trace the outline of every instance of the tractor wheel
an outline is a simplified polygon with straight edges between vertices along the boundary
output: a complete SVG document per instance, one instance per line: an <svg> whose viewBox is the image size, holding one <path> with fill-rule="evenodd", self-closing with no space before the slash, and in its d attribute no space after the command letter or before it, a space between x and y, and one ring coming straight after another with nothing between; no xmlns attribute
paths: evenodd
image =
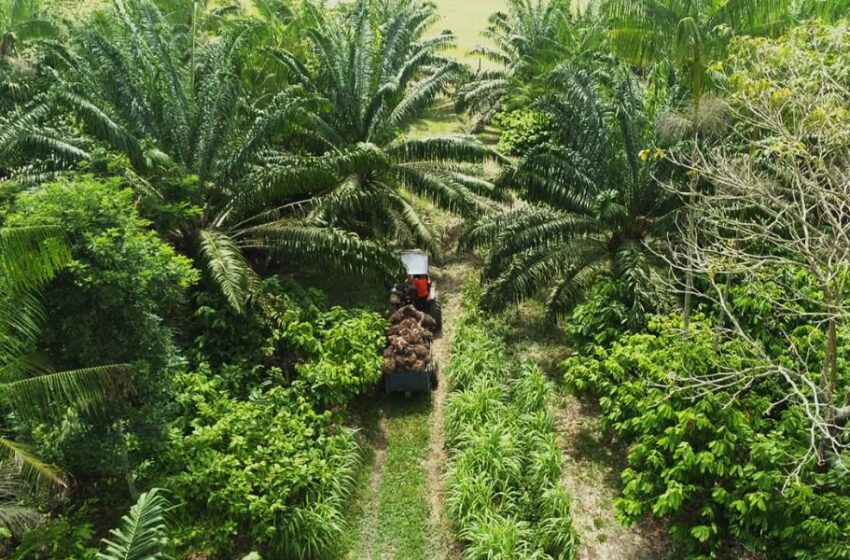
<svg viewBox="0 0 850 560"><path fill-rule="evenodd" d="M429 315L435 320L436 324L435 334L441 333L443 325L442 322L442 306L439 298L436 298L430 302Z"/></svg>

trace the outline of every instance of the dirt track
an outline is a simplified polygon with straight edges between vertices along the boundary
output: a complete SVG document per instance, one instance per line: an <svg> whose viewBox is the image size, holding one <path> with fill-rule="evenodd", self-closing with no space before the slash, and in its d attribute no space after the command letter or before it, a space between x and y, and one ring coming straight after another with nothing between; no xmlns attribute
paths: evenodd
<svg viewBox="0 0 850 560"><path fill-rule="evenodd" d="M434 342L434 355L440 365L438 389L432 394L432 410L430 418L431 431L429 456L426 465L429 491L430 523L433 538L430 544L428 558L432 560L441 560L460 557L460 551L452 535L451 527L444 515L443 504L444 493L442 479L447 459L443 415L445 401L448 393L445 371L451 360L451 351L456 320L460 313L462 302L462 285L473 271L470 265L458 260L453 260L435 274L440 298L443 304L443 320L444 326L442 336Z"/></svg>

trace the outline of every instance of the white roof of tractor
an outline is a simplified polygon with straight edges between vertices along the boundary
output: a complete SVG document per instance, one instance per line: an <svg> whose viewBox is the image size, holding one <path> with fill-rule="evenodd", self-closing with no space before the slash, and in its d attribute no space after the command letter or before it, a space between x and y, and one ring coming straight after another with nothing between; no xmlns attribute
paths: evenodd
<svg viewBox="0 0 850 560"><path fill-rule="evenodd" d="M429 272L429 255L421 251L406 251L401 253L401 259L409 275L427 275Z"/></svg>

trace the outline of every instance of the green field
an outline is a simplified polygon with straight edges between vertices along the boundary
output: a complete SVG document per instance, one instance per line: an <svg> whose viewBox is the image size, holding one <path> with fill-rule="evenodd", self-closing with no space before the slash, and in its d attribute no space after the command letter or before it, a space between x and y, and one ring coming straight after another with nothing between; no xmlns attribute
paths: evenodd
<svg viewBox="0 0 850 560"><path fill-rule="evenodd" d="M443 29L449 29L454 32L457 37L457 48L455 54L471 63L475 62L478 58L467 56L467 52L482 41L480 34L485 27L490 14L505 7L506 3L504 0L436 0L436 4L442 17L439 25Z"/></svg>

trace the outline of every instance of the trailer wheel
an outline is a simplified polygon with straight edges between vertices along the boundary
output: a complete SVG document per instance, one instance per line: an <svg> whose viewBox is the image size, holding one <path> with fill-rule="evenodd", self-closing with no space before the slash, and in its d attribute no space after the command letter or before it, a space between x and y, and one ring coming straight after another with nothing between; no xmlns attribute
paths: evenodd
<svg viewBox="0 0 850 560"><path fill-rule="evenodd" d="M436 323L436 327L435 334L441 333L443 325L442 322L442 306L441 302L438 298L434 298L430 303L429 315L434 319Z"/></svg>
<svg viewBox="0 0 850 560"><path fill-rule="evenodd" d="M431 384L431 389L432 391L437 389L439 385L438 365L435 361L431 367L429 372Z"/></svg>

